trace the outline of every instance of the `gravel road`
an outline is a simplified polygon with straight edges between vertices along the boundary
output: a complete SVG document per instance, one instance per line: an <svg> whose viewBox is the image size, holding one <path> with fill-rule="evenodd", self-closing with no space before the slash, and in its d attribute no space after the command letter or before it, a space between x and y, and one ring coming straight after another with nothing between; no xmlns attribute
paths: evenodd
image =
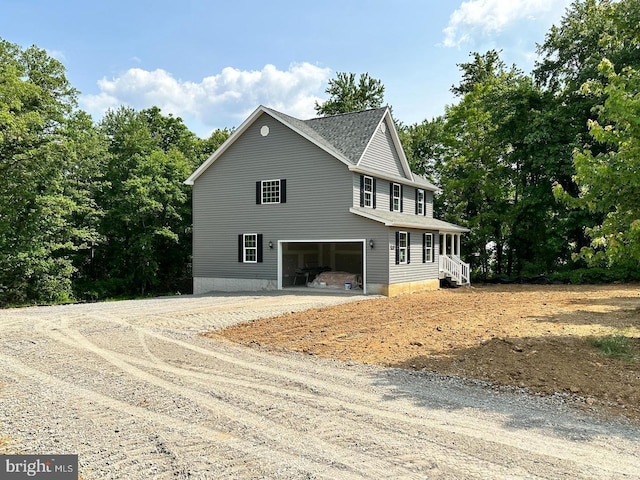
<svg viewBox="0 0 640 480"><path fill-rule="evenodd" d="M188 296L135 301L8 310L0 311L0 436L9 438L4 450L30 454L78 454L83 479L238 479L261 478L305 479L546 478L640 478L640 427L620 421L606 422L575 411L560 397L540 398L513 391L497 391L478 384L433 375L325 360L302 354L276 354L205 338L198 333L246 320L359 299L343 295L256 294L252 295Z"/></svg>

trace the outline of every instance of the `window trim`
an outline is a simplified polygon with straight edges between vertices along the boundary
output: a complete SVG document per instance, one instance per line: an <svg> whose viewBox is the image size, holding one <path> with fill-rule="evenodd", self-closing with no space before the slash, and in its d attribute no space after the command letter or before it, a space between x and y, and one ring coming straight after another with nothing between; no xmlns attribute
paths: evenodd
<svg viewBox="0 0 640 480"><path fill-rule="evenodd" d="M434 252L435 254L434 246L433 241L434 243L434 237L433 233L423 233L423 263L431 263L435 262L435 257ZM430 239L428 243L427 239Z"/></svg>
<svg viewBox="0 0 640 480"><path fill-rule="evenodd" d="M422 189L418 188L417 190L416 188L416 215L426 215L426 210L425 193L424 189ZM420 196L422 197L420 200Z"/></svg>
<svg viewBox="0 0 640 480"><path fill-rule="evenodd" d="M238 236L238 263L262 263L263 259L263 250L262 245L263 237L261 233L240 233ZM247 238L255 236L255 247L247 247ZM255 250L255 260L249 260L247 257L248 252L251 252Z"/></svg>
<svg viewBox="0 0 640 480"><path fill-rule="evenodd" d="M267 204L283 204L287 202L286 195L286 186L286 179L273 179L269 180L260 180L256 181L256 205ZM278 194L277 201L265 201L265 182L278 182Z"/></svg>
<svg viewBox="0 0 640 480"><path fill-rule="evenodd" d="M258 263L258 233L249 233L247 234L242 234L242 263ZM252 236L255 240L255 247L247 247L247 239ZM247 254L251 251L255 251L255 260L247 260Z"/></svg>
<svg viewBox="0 0 640 480"><path fill-rule="evenodd" d="M404 231L399 231L398 234L397 248L398 256L397 261L398 259L398 264L404 265L409 263L409 236L408 232ZM403 236L405 240L405 246L402 245ZM404 253L404 260L403 257L403 251Z"/></svg>
<svg viewBox="0 0 640 480"><path fill-rule="evenodd" d="M402 188L401 184L393 182L391 185L391 212L402 212ZM396 186L397 188L397 196L396 193ZM397 203L397 209L396 206L396 201Z"/></svg>
<svg viewBox="0 0 640 480"><path fill-rule="evenodd" d="M374 208L374 180L372 176L363 175L363 208ZM369 181L370 190L367 190L367 181Z"/></svg>
<svg viewBox="0 0 640 480"><path fill-rule="evenodd" d="M281 179L272 179L268 180L260 180L260 204L281 204ZM272 200L273 197L276 197L276 194L264 189L271 187L273 189L272 185L277 185L277 200Z"/></svg>

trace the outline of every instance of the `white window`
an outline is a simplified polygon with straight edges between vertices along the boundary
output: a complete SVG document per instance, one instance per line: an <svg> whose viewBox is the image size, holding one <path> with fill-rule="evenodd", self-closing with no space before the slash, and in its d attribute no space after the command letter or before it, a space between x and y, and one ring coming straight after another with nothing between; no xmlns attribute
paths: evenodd
<svg viewBox="0 0 640 480"><path fill-rule="evenodd" d="M408 236L407 232L400 231L398 238L398 260L400 264L406 264L408 259Z"/></svg>
<svg viewBox="0 0 640 480"><path fill-rule="evenodd" d="M434 261L433 250L433 233L425 233L423 240L423 263L429 263Z"/></svg>
<svg viewBox="0 0 640 480"><path fill-rule="evenodd" d="M267 180L261 182L262 192L262 204L267 204L280 203L280 196L281 190L280 186L281 182L278 178L278 180Z"/></svg>
<svg viewBox="0 0 640 480"><path fill-rule="evenodd" d="M419 215L424 215L425 211L425 194L423 189L417 189L416 194L416 214Z"/></svg>
<svg viewBox="0 0 640 480"><path fill-rule="evenodd" d="M258 259L258 234L243 234L243 259L244 263L257 263Z"/></svg>
<svg viewBox="0 0 640 480"><path fill-rule="evenodd" d="M373 178L368 176L364 176L363 187L363 191L364 199L363 203L364 207L373 208Z"/></svg>
<svg viewBox="0 0 640 480"><path fill-rule="evenodd" d="M396 212L400 212L401 210L401 187L399 184L393 183L392 188L392 211Z"/></svg>

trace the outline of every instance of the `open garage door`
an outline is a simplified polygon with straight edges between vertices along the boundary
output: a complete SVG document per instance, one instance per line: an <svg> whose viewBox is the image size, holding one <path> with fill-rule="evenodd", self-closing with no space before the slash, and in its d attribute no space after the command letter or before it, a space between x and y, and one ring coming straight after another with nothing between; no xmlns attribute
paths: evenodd
<svg viewBox="0 0 640 480"><path fill-rule="evenodd" d="M350 239L348 240L284 240L278 241L278 288L306 287L331 290L348 289L358 290L366 295L366 239Z"/></svg>

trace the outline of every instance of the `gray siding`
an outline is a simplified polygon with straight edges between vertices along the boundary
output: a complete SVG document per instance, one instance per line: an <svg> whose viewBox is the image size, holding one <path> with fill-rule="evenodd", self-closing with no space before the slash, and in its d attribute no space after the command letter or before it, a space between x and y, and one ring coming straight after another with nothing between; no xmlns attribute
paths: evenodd
<svg viewBox="0 0 640 480"><path fill-rule="evenodd" d="M386 173L406 178L399 156L391 137L390 128L387 126L384 133L378 128L372 140L359 163L360 166L378 169Z"/></svg>
<svg viewBox="0 0 640 480"><path fill-rule="evenodd" d="M390 267L389 284L393 284L425 280L428 279L437 279L439 274L439 236L437 231L432 231L426 232L421 230L407 229L389 229L389 263ZM396 231L402 231L410 233L410 263L396 265L395 237ZM433 251L434 262L423 263L423 233L432 233L434 246Z"/></svg>
<svg viewBox="0 0 640 480"><path fill-rule="evenodd" d="M262 114L195 182L193 189L193 214L194 224L193 247L193 277L219 278L260 279L272 280L277 278L277 248L268 249L269 240L276 245L278 240L373 239L376 245L372 250L367 246L367 281L373 283L387 283L389 267L387 251L376 246L387 244L388 229L380 224L357 216L349 212L353 197L352 176L345 165L266 114ZM256 205L256 180L287 179L287 202L283 204ZM247 264L238 262L238 235L244 233L263 233L264 246L262 263ZM265 124L271 131L267 137L261 136L260 130Z"/></svg>

